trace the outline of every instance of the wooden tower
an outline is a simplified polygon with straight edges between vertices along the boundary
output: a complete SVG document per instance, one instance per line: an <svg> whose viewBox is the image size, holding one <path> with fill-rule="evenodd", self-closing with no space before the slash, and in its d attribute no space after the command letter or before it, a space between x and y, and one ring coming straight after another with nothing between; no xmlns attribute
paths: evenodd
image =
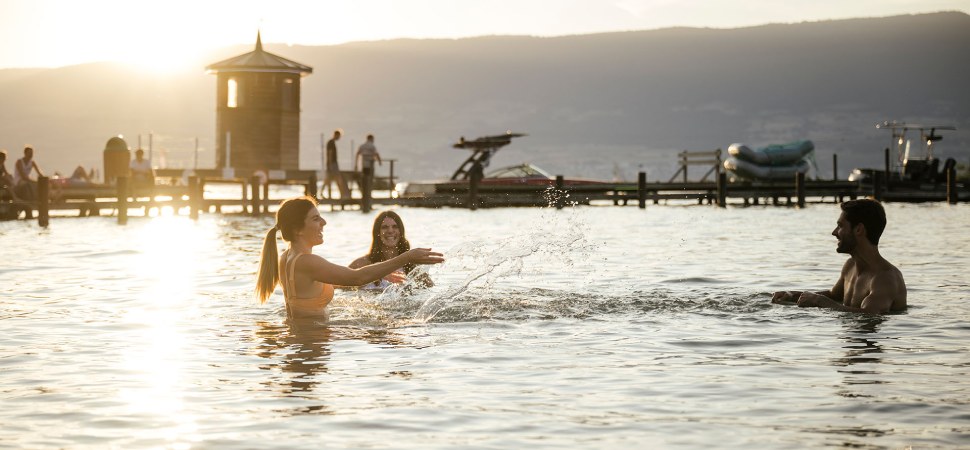
<svg viewBox="0 0 970 450"><path fill-rule="evenodd" d="M300 92L301 78L313 72L311 67L289 60L263 50L260 34L258 32L255 49L251 52L206 66L207 73L217 74L216 143L218 168L234 168L237 176L248 176L257 170L299 170Z"/></svg>

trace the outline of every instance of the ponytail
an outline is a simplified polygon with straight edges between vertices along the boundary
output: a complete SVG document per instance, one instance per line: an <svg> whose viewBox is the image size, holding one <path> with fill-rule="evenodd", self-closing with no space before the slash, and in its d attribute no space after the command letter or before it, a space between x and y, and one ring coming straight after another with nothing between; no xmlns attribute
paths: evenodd
<svg viewBox="0 0 970 450"><path fill-rule="evenodd" d="M276 223L266 234L264 239L256 282L255 293L261 304L271 296L280 280L279 273L279 266L276 234L279 230L284 241L291 242L303 223L309 211L317 206L316 199L306 196L284 200L277 211L276 216Z"/></svg>
<svg viewBox="0 0 970 450"><path fill-rule="evenodd" d="M258 271L255 293L262 305L271 295L279 282L279 270L278 255L276 239L277 225L266 232L261 253L261 259Z"/></svg>

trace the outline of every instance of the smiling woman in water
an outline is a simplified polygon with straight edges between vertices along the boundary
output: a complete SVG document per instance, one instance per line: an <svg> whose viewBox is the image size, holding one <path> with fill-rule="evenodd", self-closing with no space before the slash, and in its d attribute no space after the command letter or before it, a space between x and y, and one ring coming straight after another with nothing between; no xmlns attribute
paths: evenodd
<svg viewBox="0 0 970 450"><path fill-rule="evenodd" d="M352 262L348 267L357 268L384 261L389 260L410 250L411 245L406 236L404 224L400 216L395 211L385 211L378 214L374 221L372 229L372 242L368 253ZM365 288L383 289L394 283L402 283L415 268L415 264L406 264L403 268L403 272L396 271L365 286ZM426 273L419 273L415 278L420 286L430 287L434 284Z"/></svg>
<svg viewBox="0 0 970 450"><path fill-rule="evenodd" d="M328 317L327 307L333 297L333 285L358 286L383 277L408 264L435 264L443 261L443 255L426 248L412 249L385 261L357 268L350 268L334 264L319 256L312 253L313 247L323 243L323 229L327 222L320 215L314 200L308 196L284 200L276 214L276 223L265 235L255 291L261 303L265 303L278 284L282 284L287 314L290 318L307 317ZM277 254L276 237L277 230L290 245L281 254Z"/></svg>

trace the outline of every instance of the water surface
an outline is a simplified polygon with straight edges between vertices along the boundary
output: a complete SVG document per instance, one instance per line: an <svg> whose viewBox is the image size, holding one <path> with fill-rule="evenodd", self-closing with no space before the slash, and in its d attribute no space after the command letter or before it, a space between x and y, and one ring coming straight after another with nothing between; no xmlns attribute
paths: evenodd
<svg viewBox="0 0 970 450"><path fill-rule="evenodd" d="M400 208L411 243L445 251L448 261L429 270L437 286L408 295L394 289L379 295L338 291L330 324L286 322L279 292L263 307L252 298L253 280L262 235L273 219L209 214L194 222L185 217L131 217L127 226L118 226L114 218L55 218L47 230L25 221L0 223L2 297L0 349L0 447L7 448L454 448L816 448L824 446L950 448L970 445L969 285L965 262L970 252L970 206L887 204L889 220L880 251L902 270L910 290L908 312L880 317L769 305L770 292L781 289L825 289L831 287L844 260L832 236L839 206L825 203L802 209L763 207L720 209L708 206L588 207L553 209L436 210ZM367 251L371 215L322 209L329 223L317 254L343 265Z"/></svg>

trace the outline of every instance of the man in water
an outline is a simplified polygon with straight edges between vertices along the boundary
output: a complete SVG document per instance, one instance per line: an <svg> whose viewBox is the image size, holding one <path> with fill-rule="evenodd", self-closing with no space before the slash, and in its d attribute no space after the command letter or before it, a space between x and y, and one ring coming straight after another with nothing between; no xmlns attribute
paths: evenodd
<svg viewBox="0 0 970 450"><path fill-rule="evenodd" d="M869 199L847 201L841 204L842 213L832 234L838 239L837 252L851 255L842 268L841 276L832 289L817 293L807 292L779 291L773 294L772 303L790 304L795 303L800 307L821 307L843 311L879 314L905 310L907 306L907 291L901 272L880 255L877 245L886 224L885 211L879 202Z"/></svg>

